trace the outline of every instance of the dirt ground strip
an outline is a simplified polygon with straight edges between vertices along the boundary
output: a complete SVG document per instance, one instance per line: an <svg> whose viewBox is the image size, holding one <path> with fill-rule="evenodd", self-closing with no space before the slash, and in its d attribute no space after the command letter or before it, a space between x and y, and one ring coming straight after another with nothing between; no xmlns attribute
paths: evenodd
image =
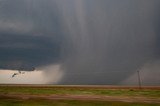
<svg viewBox="0 0 160 106"><path fill-rule="evenodd" d="M25 87L40 88L53 88L51 87L58 88L83 88L88 89L86 88L91 89L89 88L96 89L144 89L148 90L146 89L153 90L160 90L160 86L143 86L140 88L137 86L120 86L106 85L50 85L36 84L0 84L0 87L7 87L5 86L10 87Z"/></svg>
<svg viewBox="0 0 160 106"><path fill-rule="evenodd" d="M87 100L102 101L116 101L125 102L129 102L133 103L131 102L146 103L156 103L160 104L160 98L152 98L140 97L136 97L120 96L103 96L99 95L101 96L97 95L30 95L18 94L20 95L14 94L0 94L0 99L21 99L25 100L34 99L38 99L53 100L85 100L83 101Z"/></svg>

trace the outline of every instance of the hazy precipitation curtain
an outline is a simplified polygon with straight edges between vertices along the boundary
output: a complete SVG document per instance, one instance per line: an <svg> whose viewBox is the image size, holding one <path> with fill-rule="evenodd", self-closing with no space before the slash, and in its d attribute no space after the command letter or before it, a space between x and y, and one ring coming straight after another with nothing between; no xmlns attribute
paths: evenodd
<svg viewBox="0 0 160 106"><path fill-rule="evenodd" d="M4 71L4 69L17 70L19 69L29 71L34 67L38 70L43 69L48 76L51 77L56 76L52 74L53 66L58 66L64 76L56 83L65 84L137 84L136 71L141 69L141 73L144 84L149 85L159 85L160 79L158 76L160 75L159 68L159 54L160 48L159 39L160 41L159 32L159 26L160 28L159 19L160 1L156 0L0 0L0 68Z"/></svg>

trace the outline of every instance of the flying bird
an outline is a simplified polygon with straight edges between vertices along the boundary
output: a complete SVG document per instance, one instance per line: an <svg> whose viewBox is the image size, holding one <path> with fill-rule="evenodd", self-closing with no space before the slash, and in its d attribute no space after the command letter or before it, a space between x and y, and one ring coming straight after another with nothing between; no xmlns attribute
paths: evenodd
<svg viewBox="0 0 160 106"><path fill-rule="evenodd" d="M12 78L16 76L17 74L18 76L18 73L14 73L12 76Z"/></svg>
<svg viewBox="0 0 160 106"><path fill-rule="evenodd" d="M21 74L25 74L25 72L21 72L19 69L18 73L14 73L12 76L12 78L16 76L17 75Z"/></svg>

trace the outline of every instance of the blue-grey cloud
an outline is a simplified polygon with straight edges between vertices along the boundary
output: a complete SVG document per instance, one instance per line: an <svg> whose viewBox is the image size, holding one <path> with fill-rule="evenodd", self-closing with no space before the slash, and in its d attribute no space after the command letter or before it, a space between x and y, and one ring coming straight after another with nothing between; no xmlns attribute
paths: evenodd
<svg viewBox="0 0 160 106"><path fill-rule="evenodd" d="M159 42L159 9L160 2L156 0L99 0L41 0L1 0L0 3L0 64L1 64L0 68L9 69L13 69L19 67L24 67L24 70L31 67L39 67L46 66L50 64L60 64L65 74L60 83L63 84L118 84L126 78L134 73L145 64L157 60L159 56L160 47Z"/></svg>

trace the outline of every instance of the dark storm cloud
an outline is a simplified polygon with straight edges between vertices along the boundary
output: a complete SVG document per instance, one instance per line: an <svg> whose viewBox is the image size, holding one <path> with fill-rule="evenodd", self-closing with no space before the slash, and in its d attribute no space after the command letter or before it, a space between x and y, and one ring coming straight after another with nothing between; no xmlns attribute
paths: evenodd
<svg viewBox="0 0 160 106"><path fill-rule="evenodd" d="M19 69L28 70L33 67L43 66L47 64L58 62L60 58L60 49L61 43L64 39L61 39L62 35L57 24L58 22L56 14L52 9L49 1L44 2L47 4L45 4L39 0L38 2L27 0L21 0L23 1L17 0L13 1L11 0L5 1L7 0L4 0L0 1L0 64L1 62L0 68L5 69ZM36 3L37 5L34 4ZM41 9L39 10L36 9Z"/></svg>
<svg viewBox="0 0 160 106"><path fill-rule="evenodd" d="M134 73L138 69L142 67L145 63L155 61L159 56L160 46L158 42L159 36L159 1L157 0L99 0L38 0L1 0L0 3L0 64L1 64L0 68L7 69L14 69L18 67L23 67L27 70L26 68L46 66L50 64L60 64L64 72L64 75L60 83L63 84L117 84Z"/></svg>
<svg viewBox="0 0 160 106"><path fill-rule="evenodd" d="M12 69L13 68L14 70L14 67L18 69L19 68L26 67L28 70L27 66L30 67L36 67L40 65L44 65L48 64L52 62L58 62L59 57L60 53L60 41L58 41L58 38L53 38L42 36L39 37L30 35L25 35L19 34L21 35L16 34L6 33L1 33L0 41L1 43L0 47L1 53L0 51L1 66L0 68ZM12 38L13 37L15 38Z"/></svg>

